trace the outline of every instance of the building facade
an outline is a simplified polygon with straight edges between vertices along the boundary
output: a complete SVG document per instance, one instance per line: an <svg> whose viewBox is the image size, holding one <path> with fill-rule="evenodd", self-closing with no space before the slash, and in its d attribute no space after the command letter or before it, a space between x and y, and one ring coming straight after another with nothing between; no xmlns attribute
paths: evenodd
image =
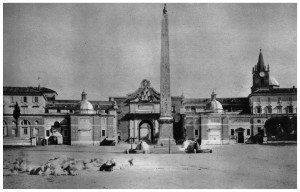
<svg viewBox="0 0 300 192"><path fill-rule="evenodd" d="M21 138L25 141L34 137L39 145L44 140L49 140L51 136L55 136L60 144L67 144L76 145L80 144L93 145L100 145L104 140L114 142L119 140L128 141L133 137L135 141L142 140L155 144L158 140L160 135L159 121L161 110L160 93L153 88L149 80L143 79L136 90L123 97L109 97L109 101L87 101L87 94L83 92L80 100L56 100L56 91L42 87L4 87L3 98L4 115L3 120L3 133L5 142L11 145L11 139ZM296 87L286 88L280 88L276 79L270 77L270 68L264 66L262 52L260 52L258 62L253 69L253 84L249 97L229 98L218 98L217 94L213 91L210 98L186 98L182 96L171 96L171 109L174 140L179 141L185 139L197 140L200 144L222 144L245 143L250 136L262 133L270 140L295 140L297 132L297 91ZM19 106L21 114L17 126L13 114L16 102Z"/></svg>
<svg viewBox="0 0 300 192"><path fill-rule="evenodd" d="M253 85L251 88L251 92L248 97L240 98L222 98L216 99L216 94L213 92L210 99L206 98L201 99L185 99L183 102L184 126L184 136L188 139L197 140L201 143L208 144L245 143L249 137L261 133L269 140L296 140L297 124L296 115L297 117L297 90L294 86L291 88L279 88L279 84L275 78L270 76L270 67L264 65L263 55L260 49L258 62L253 68L252 72L253 76Z"/></svg>
<svg viewBox="0 0 300 192"><path fill-rule="evenodd" d="M103 101L92 101L90 103L87 99L87 94L83 91L81 100L55 100L57 93L51 89L36 87L4 87L3 98L4 109L3 122L4 145L25 144L31 144L33 141L39 145L53 142L52 138L55 138L55 144L88 145L98 145L105 140L117 142L117 110L115 102ZM19 106L21 115L17 120L14 118L13 113L17 102Z"/></svg>

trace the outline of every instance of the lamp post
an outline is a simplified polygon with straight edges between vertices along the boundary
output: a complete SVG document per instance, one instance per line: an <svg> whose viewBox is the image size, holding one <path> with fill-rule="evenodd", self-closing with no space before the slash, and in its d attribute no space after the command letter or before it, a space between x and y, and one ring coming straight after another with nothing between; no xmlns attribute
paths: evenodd
<svg viewBox="0 0 300 192"><path fill-rule="evenodd" d="M132 144L134 143L134 139L136 138L130 137L131 148L131 152L133 149L132 148Z"/></svg>

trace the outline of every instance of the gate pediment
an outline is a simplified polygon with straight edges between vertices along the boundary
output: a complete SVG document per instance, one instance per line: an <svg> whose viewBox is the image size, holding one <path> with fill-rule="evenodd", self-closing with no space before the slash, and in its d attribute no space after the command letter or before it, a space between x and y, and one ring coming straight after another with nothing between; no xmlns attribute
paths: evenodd
<svg viewBox="0 0 300 192"><path fill-rule="evenodd" d="M140 86L136 91L132 93L127 95L127 99L126 102L140 102L144 103L151 102L159 102L160 100L160 95L155 89L151 87L151 84L149 80L145 79L140 83Z"/></svg>

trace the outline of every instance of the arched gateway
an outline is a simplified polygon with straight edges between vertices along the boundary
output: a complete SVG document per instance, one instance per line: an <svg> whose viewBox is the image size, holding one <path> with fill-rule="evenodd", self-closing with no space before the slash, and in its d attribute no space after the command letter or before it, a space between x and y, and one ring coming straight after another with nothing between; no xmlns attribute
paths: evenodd
<svg viewBox="0 0 300 192"><path fill-rule="evenodd" d="M129 138L134 138L138 140L143 140L148 141L152 143L155 142L155 138L158 134L158 121L160 114L160 96L158 92L153 88L152 88L149 80L144 79L140 84L140 87L136 91L132 93L127 95L127 98L125 102L129 107L129 112L122 118L129 121Z"/></svg>
<svg viewBox="0 0 300 192"><path fill-rule="evenodd" d="M149 120L142 120L139 124L139 129L138 127L139 131L139 140L143 140L147 141L154 142L154 136L153 123Z"/></svg>

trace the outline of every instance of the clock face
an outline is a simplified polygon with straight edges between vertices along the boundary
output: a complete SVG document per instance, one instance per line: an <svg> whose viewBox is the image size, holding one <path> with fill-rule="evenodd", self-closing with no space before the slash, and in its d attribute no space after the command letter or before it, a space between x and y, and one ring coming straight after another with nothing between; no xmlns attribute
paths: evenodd
<svg viewBox="0 0 300 192"><path fill-rule="evenodd" d="M265 73L263 72L261 72L259 73L260 77L264 77L265 75Z"/></svg>

